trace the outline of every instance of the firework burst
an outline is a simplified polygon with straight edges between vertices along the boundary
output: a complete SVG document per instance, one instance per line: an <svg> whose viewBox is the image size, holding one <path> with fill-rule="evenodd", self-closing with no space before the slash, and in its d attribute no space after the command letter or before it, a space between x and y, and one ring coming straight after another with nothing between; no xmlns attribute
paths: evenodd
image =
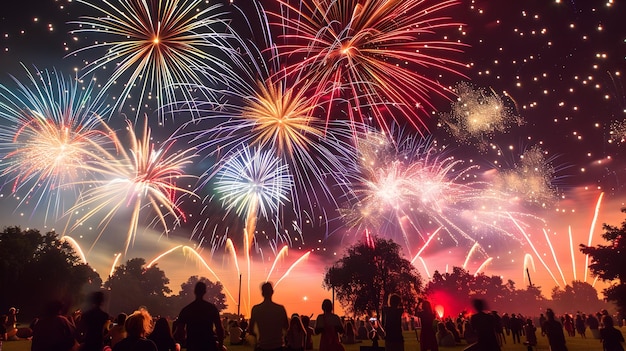
<svg viewBox="0 0 626 351"><path fill-rule="evenodd" d="M237 69L239 79L231 83L227 89L213 89L208 95L220 95L222 103L218 104L212 101L196 102L195 108L202 111L203 115L199 121L209 123L210 128L198 127L198 121L192 121L181 128L199 144L199 149L208 151L209 156L218 156L223 153L236 152L243 147L257 148L275 155L287 168L293 178L294 188L290 193L290 201L293 205L295 214L299 218L304 210L311 211L323 201L335 202L335 195L330 192L333 186L346 184L344 178L346 165L354 159L354 150L350 143L353 136L349 124L341 121L328 122L316 116L319 108L299 84L280 78L272 73L280 70L279 58L271 43L267 43L268 51L263 51L256 45L241 39L238 46L242 54ZM222 165L217 161L216 167L207 171L207 181L213 177ZM264 54L271 53L268 61L262 61ZM267 32L265 38L271 37Z"/></svg>
<svg viewBox="0 0 626 351"><path fill-rule="evenodd" d="M103 14L99 17L82 16L80 20L71 23L79 26L71 33L76 34L86 33L95 37L103 36L96 43L73 52L77 54L87 50L106 49L105 55L91 62L87 62L83 71L87 74L110 65L115 67L103 87L105 92L118 82L125 84L116 102L116 107L121 108L137 85L139 88L138 108L142 106L147 93L155 95L159 107L170 106L182 98L186 102L192 101L192 92L185 88L190 85L201 85L207 82L215 83L217 77L222 77L230 72L224 58L232 54L226 42L227 34L218 32L213 28L228 28L227 24L220 18L225 14L218 12L220 5L215 5L202 9L206 1L198 0L185 0L125 1L119 0L95 1L77 0Z"/></svg>
<svg viewBox="0 0 626 351"><path fill-rule="evenodd" d="M427 240L427 232L436 227L440 227L449 234L456 245L461 240L473 243L494 235L519 238L517 226L526 227L525 219L541 220L531 215L514 211L514 204L507 201L508 196L479 178L479 165L464 166L464 162L445 155L439 151L434 142L412 136L405 139L400 132L393 137L373 133L365 135L359 142L361 153L359 167L353 181L353 197L342 213L349 226L362 229L370 229L393 236L400 232L409 252L415 245L415 235L423 242Z"/></svg>
<svg viewBox="0 0 626 351"><path fill-rule="evenodd" d="M98 129L104 124L100 117L108 110L91 98L93 83L82 89L77 80L64 78L55 71L39 71L35 74L27 69L28 83L23 83L14 78L18 86L17 92L13 92L8 86L0 86L0 95L3 100L0 104L0 116L8 121L12 125L0 132L2 154L2 175L12 180L12 191L16 196L23 195L19 204L32 203L37 207L42 203L46 203L46 213L58 215L64 212L62 197L63 190L76 191L69 184L87 177L82 166L88 162L93 144L105 145L113 143L106 132Z"/></svg>
<svg viewBox="0 0 626 351"><path fill-rule="evenodd" d="M127 121L130 140L130 152L125 151L124 145L116 137L115 142L117 153L101 149L102 156L97 157L86 166L89 170L100 173L102 179L88 182L89 189L82 193L79 199L69 212L81 214L71 229L72 231L102 211L104 215L100 222L102 229L98 238L120 209L130 209L131 217L125 245L125 252L134 240L138 229L141 210L149 206L156 215L152 221L161 224L166 234L170 231L166 215L174 216L174 226L185 220L185 214L179 206L179 201L182 195L195 196L194 192L178 186L176 182L197 178L184 173L184 168L190 164L195 156L195 149L185 149L181 151L173 151L174 139L169 139L157 148L153 144L146 117L142 137L137 137L131 122Z"/></svg>
<svg viewBox="0 0 626 351"><path fill-rule="evenodd" d="M504 100L494 92L479 88L475 88L469 83L462 82L457 84L454 90L458 96L457 100L451 104L451 112L441 114L441 122L451 133L457 140L468 143L472 141L478 141L479 147L485 148L488 139L496 133L501 133L514 126L519 126L523 124L523 120L515 114L512 108L506 104Z"/></svg>
<svg viewBox="0 0 626 351"><path fill-rule="evenodd" d="M327 0L311 0L301 1L280 0L281 13L271 13L277 20L275 24L283 33L284 44L279 45L280 56L288 62L284 73L306 84L314 82L313 96L326 107L327 118L331 117L332 106L338 98L348 103L349 116L351 120L367 120L367 115L373 115L382 129L388 129L388 119L398 119L390 109L399 109L400 115L414 126L423 129L427 125L418 117L422 107L431 107L431 93L449 98L452 94L437 79L428 75L435 71L461 74L455 70L464 64L447 57L451 53L460 52L463 45L457 42L443 39L442 31L460 27L460 24L443 15L445 11L458 4L456 0L449 0L431 4L424 0L391 1L381 0L347 0L343 1Z"/></svg>
<svg viewBox="0 0 626 351"><path fill-rule="evenodd" d="M243 148L227 158L219 170L215 188L224 204L227 211L234 211L240 216L245 217L247 223L255 219L259 214L268 220L274 214L278 213L281 206L290 200L290 195L293 185L293 180L286 164L270 152L257 149Z"/></svg>
<svg viewBox="0 0 626 351"><path fill-rule="evenodd" d="M538 147L532 147L523 153L513 169L501 171L497 173L493 182L493 186L501 191L512 195L520 201L531 204L535 204L544 207L548 207L556 202L557 192L553 184L555 169L552 165L551 160L546 158L545 152Z"/></svg>

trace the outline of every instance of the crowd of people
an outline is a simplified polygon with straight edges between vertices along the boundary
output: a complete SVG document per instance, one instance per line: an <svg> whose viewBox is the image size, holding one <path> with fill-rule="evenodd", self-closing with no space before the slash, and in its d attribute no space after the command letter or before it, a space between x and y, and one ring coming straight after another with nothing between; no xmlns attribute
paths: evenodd
<svg viewBox="0 0 626 351"><path fill-rule="evenodd" d="M300 351L316 349L320 351L343 351L346 344L366 343L375 349L383 339L386 350L404 351L404 332L414 330L422 351L466 345L465 351L498 351L509 340L514 344L523 344L531 351L538 343L538 335L546 337L551 351L567 351L566 336L599 339L605 351L623 351L624 337L606 310L590 314L577 313L558 316L550 309L536 317L488 311L484 300L473 300L474 314L461 313L455 318L438 316L428 300L419 299L417 310L413 313L404 309L399 295L391 294L379 320L378 316L357 319L341 318L333 312L333 302L327 299L322 302L321 312L314 321L311 316L293 314L288 317L285 307L273 301L274 290L271 282L264 283L261 288L263 301L253 307L249 321L240 316L222 317L215 305L205 300L206 285L199 281L194 288L195 299L182 309L173 322L163 317L153 318L144 306L129 314L121 313L112 319L102 308L105 296L101 291L90 295L90 309L69 315L60 301L49 302L40 316L26 328L17 328L17 309L11 308L8 314L0 316L0 340L31 339L31 351L131 351L180 351L183 347L188 351L223 351L230 345L252 345L256 351ZM313 345L313 337L319 334L319 345Z"/></svg>

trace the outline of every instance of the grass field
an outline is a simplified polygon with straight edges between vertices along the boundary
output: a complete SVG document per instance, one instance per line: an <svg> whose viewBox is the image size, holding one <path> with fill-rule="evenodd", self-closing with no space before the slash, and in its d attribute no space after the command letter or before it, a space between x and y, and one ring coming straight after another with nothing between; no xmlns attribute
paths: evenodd
<svg viewBox="0 0 626 351"><path fill-rule="evenodd" d="M569 351L602 351L602 347L599 340L590 338L584 339L578 336L576 337L566 337L568 347ZM31 344L29 340L23 341L14 341L4 342L2 351L29 351ZM419 344L416 339L415 334L411 332L405 332L405 351L415 351L419 350ZM511 351L516 350L523 351L527 350L526 346L519 344L513 344L510 335L507 339L507 345L506 343L501 351ZM533 350L549 350L546 337L541 337L538 333L539 345ZM230 351L251 351L254 349L250 346L227 346ZM368 346L372 344L368 342L363 344L345 345L346 351L359 351L360 346L364 345ZM462 351L467 345L463 344L455 347L441 348L439 350ZM317 345L318 340L314 338L314 345ZM626 328L621 328L623 333ZM385 342L381 342L382 347ZM384 350L387 351L395 351L393 350Z"/></svg>

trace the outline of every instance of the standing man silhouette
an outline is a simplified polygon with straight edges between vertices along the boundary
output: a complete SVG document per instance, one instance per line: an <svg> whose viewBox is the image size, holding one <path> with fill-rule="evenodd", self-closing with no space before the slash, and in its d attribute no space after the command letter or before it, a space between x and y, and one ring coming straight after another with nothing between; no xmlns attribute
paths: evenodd
<svg viewBox="0 0 626 351"><path fill-rule="evenodd" d="M182 330L186 331L186 347L187 351L211 351L222 350L224 337L224 330L222 326L218 309L215 305L203 299L207 288L205 282L197 282L194 289L195 300L183 308L179 314L177 328L183 328Z"/></svg>
<svg viewBox="0 0 626 351"><path fill-rule="evenodd" d="M265 282L261 288L264 300L259 304L253 306L249 325L250 334L257 336L257 350L264 351L278 351L283 350L284 342L284 337L289 326L289 320L284 306L273 302L272 297L274 292L271 282ZM256 326L258 334L254 331Z"/></svg>

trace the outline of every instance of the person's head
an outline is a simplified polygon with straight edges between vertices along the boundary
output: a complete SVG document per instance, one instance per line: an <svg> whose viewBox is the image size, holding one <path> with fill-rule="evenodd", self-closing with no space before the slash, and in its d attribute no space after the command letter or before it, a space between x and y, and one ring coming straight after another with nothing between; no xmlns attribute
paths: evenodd
<svg viewBox="0 0 626 351"><path fill-rule="evenodd" d="M473 305L474 309L478 312L480 312L484 311L486 307L485 305L485 301L481 299L474 299L473 301Z"/></svg>
<svg viewBox="0 0 626 351"><path fill-rule="evenodd" d="M197 298L201 298L205 295L207 288L206 284L204 282L200 281L198 282L197 282L194 288L194 293L196 297Z"/></svg>
<svg viewBox="0 0 626 351"><path fill-rule="evenodd" d="M421 299L420 303L422 311L427 311L431 313L433 312L432 307L429 301L427 300Z"/></svg>
<svg viewBox="0 0 626 351"><path fill-rule="evenodd" d="M437 324L437 328L440 333L444 333L446 332L446 328L444 323L440 322Z"/></svg>
<svg viewBox="0 0 626 351"><path fill-rule="evenodd" d="M14 307L10 307L8 311L10 315L14 315L17 314L17 309Z"/></svg>
<svg viewBox="0 0 626 351"><path fill-rule="evenodd" d="M549 320L555 320L555 314L553 310L549 308L546 311L546 318Z"/></svg>
<svg viewBox="0 0 626 351"><path fill-rule="evenodd" d="M331 313L333 308L333 305L330 299L324 299L322 305L322 311L325 313Z"/></svg>
<svg viewBox="0 0 626 351"><path fill-rule="evenodd" d="M129 337L139 338L144 337L151 331L151 321L152 319L148 311L144 310L139 310L134 312L129 316L127 318L125 322L125 328Z"/></svg>
<svg viewBox="0 0 626 351"><path fill-rule="evenodd" d="M123 326L126 320L127 316L125 313L121 313L119 314L118 314L115 320L115 323L118 325Z"/></svg>
<svg viewBox="0 0 626 351"><path fill-rule="evenodd" d="M154 325L154 329L153 329L152 333L158 335L172 335L171 330L168 322L166 318L162 317L158 318Z"/></svg>
<svg viewBox="0 0 626 351"><path fill-rule="evenodd" d="M98 307L102 306L102 305L104 301L104 293L101 291L96 291L92 293L89 298L90 303L94 306L98 306Z"/></svg>
<svg viewBox="0 0 626 351"><path fill-rule="evenodd" d="M399 295L395 294L390 294L388 300L388 305L391 307L396 308L400 305L401 301L401 299Z"/></svg>
<svg viewBox="0 0 626 351"><path fill-rule="evenodd" d="M268 282L266 282L262 284L261 289L262 295L264 299L271 299L271 296L272 298L274 292L273 288L272 283Z"/></svg>
<svg viewBox="0 0 626 351"><path fill-rule="evenodd" d="M302 318L301 319L302 323L305 328L308 328L310 324L310 320L309 316L304 315L300 317Z"/></svg>
<svg viewBox="0 0 626 351"><path fill-rule="evenodd" d="M295 328L300 329L304 329L300 316L297 314L293 314L291 317L289 325L290 330L291 329Z"/></svg>
<svg viewBox="0 0 626 351"><path fill-rule="evenodd" d="M528 326L532 326L533 325L533 321L530 319L526 319L526 323Z"/></svg>
<svg viewBox="0 0 626 351"><path fill-rule="evenodd" d="M44 315L48 317L56 316L62 314L63 308L64 307L63 303L59 300L50 300L52 301L48 301L44 307Z"/></svg>
<svg viewBox="0 0 626 351"><path fill-rule="evenodd" d="M602 323L606 329L614 326L614 322L611 316L607 314L602 316Z"/></svg>

